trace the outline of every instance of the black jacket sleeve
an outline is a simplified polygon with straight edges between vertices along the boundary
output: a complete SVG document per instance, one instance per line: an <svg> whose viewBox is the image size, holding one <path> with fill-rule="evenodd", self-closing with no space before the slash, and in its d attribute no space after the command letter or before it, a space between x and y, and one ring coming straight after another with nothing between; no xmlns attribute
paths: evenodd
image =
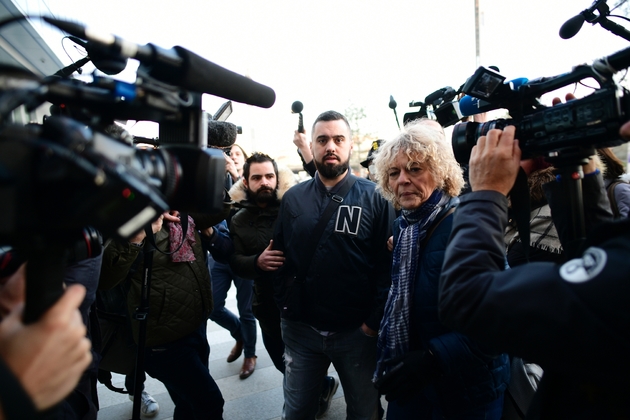
<svg viewBox="0 0 630 420"><path fill-rule="evenodd" d="M480 191L464 195L455 214L453 229L445 258L440 284L439 314L444 324L477 340L495 350L507 352L555 369L574 373L576 363L583 365L585 360L589 360L589 375L598 375L604 372L609 375L611 370L605 367L606 361L624 359L621 349L629 349L627 329L629 317L627 306L622 297L629 288L627 278L627 254L630 240L617 238L597 249L591 247L580 257L560 266L550 263L532 263L504 271L504 255L503 234L507 221L507 200L502 194L491 191ZM561 218L561 210L570 211L569 205L565 202L561 207L554 209Z"/></svg>

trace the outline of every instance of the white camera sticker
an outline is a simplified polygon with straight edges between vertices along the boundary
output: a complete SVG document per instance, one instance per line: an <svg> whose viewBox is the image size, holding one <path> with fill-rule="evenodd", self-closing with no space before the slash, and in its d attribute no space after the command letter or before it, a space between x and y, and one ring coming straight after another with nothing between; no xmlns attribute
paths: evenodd
<svg viewBox="0 0 630 420"><path fill-rule="evenodd" d="M566 281L572 283L582 283L590 280L598 275L605 267L607 260L607 254L601 248L591 247L586 250L581 258L571 260L560 267L560 276Z"/></svg>

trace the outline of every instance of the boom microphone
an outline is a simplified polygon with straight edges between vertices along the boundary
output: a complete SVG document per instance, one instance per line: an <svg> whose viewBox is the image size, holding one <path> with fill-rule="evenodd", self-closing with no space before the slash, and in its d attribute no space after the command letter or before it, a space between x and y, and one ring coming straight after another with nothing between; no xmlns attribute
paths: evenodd
<svg viewBox="0 0 630 420"><path fill-rule="evenodd" d="M135 58L143 64L148 74L158 80L170 84L175 84L181 88L195 92L205 93L256 106L267 108L271 107L275 101L275 92L270 88L211 62L180 46L173 47L169 50L151 44L139 45L108 34L99 33L79 24L44 16L45 21L70 34L87 40L99 45L108 53L117 54L124 58Z"/></svg>
<svg viewBox="0 0 630 420"><path fill-rule="evenodd" d="M473 97L469 95L464 95L459 101L459 110L464 117L473 115L501 108L501 103L490 102ZM522 85L528 82L528 78L518 78L506 82L503 84L509 85L511 90L516 91Z"/></svg>
<svg viewBox="0 0 630 420"><path fill-rule="evenodd" d="M220 121L208 120L208 147L224 148L231 147L235 143L237 136L237 126L232 123Z"/></svg>

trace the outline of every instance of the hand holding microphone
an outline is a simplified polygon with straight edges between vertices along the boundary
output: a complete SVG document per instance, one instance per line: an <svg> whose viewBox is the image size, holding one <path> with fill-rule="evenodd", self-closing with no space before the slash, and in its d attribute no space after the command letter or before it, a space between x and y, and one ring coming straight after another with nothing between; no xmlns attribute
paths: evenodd
<svg viewBox="0 0 630 420"><path fill-rule="evenodd" d="M298 128L297 132L305 134L305 131L303 123L303 114L302 116L303 104L299 101L295 101L292 105L292 113L295 113L299 114Z"/></svg>

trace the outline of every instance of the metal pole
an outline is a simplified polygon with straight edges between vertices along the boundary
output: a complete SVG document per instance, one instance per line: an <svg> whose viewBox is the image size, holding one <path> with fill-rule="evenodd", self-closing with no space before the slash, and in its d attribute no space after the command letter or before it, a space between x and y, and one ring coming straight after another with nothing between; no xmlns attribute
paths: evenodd
<svg viewBox="0 0 630 420"><path fill-rule="evenodd" d="M476 53L476 67L480 67L480 18L479 20L480 13L479 0L475 0L475 31Z"/></svg>

